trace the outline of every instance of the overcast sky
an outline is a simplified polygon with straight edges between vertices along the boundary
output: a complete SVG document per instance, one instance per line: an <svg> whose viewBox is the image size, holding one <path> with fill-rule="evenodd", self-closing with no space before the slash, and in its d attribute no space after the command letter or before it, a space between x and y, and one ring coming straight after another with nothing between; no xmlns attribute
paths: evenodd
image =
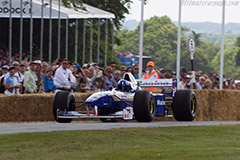
<svg viewBox="0 0 240 160"><path fill-rule="evenodd" d="M183 5L182 8L182 21L185 22L214 22L221 23L222 19L222 10L221 3L222 5L222 0L182 0ZM166 15L172 19L170 20L177 21L178 21L178 8L179 0L148 0L148 2L144 7L144 19L149 19L150 17L157 16L162 16ZM225 22L227 23L231 22L240 23L240 0L226 0L227 5L226 7ZM141 4L141 0L133 0L134 4L133 2L130 12L132 12L130 14L126 16L126 20L135 19L138 21L140 21Z"/></svg>

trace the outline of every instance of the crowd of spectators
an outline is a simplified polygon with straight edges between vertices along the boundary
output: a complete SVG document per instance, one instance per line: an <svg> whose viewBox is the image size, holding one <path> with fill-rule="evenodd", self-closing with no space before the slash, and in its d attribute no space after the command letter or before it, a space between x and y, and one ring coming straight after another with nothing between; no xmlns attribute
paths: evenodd
<svg viewBox="0 0 240 160"><path fill-rule="evenodd" d="M44 61L37 60L29 62L23 59L21 65L17 59L12 62L10 66L8 66L7 55L1 55L0 60L0 93L4 93L8 95L17 94L40 93L47 93L51 92L53 93L57 90L70 90L76 92L88 92L100 90L110 90L117 87L118 82L123 76L127 72L131 73L137 80L139 77L139 66L136 64L131 67L127 67L123 65L119 67L116 66L116 63L112 62L106 67L102 68L96 63L88 63L81 66L76 62L72 63L65 59L61 62L59 60L55 60L51 65ZM205 74L201 71L196 71L195 82L192 77L192 71L187 71L187 69L183 68L180 73L181 77L179 87L181 89L219 89L220 80L218 75L212 72L209 75ZM238 76L237 75L232 79L228 78L224 79L223 88L226 89L240 89L240 83L235 83ZM157 78L176 78L176 73L164 68L156 69L158 75ZM66 74L66 82L60 79ZM149 71L143 71L143 75Z"/></svg>

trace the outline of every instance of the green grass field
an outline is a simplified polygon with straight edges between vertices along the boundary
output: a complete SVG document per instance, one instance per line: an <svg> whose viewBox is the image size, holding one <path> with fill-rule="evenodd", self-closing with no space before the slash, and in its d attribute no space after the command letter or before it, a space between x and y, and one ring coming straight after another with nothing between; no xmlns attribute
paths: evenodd
<svg viewBox="0 0 240 160"><path fill-rule="evenodd" d="M0 135L0 159L6 160L11 159L37 159L46 160L57 159L61 160L70 159L78 159L83 160L87 159L98 160L124 160L128 159L135 160L157 160L161 159L172 160L236 160L240 160L240 125L222 125L218 126L208 126L186 127L171 127L149 128L139 128L119 129L90 131L63 131L57 132L31 133L4 135Z"/></svg>

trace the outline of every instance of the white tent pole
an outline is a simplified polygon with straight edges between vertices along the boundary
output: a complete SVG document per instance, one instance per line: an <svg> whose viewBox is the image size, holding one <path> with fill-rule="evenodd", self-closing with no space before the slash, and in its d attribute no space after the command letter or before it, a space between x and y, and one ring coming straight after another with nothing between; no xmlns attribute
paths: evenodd
<svg viewBox="0 0 240 160"><path fill-rule="evenodd" d="M221 39L221 51L220 66L220 89L223 89L223 78L224 62L224 41L225 25L225 0L223 0L222 13L222 24Z"/></svg>
<svg viewBox="0 0 240 160"><path fill-rule="evenodd" d="M98 22L98 38L97 51L97 63L99 64L100 48L100 28L101 22L99 17Z"/></svg>
<svg viewBox="0 0 240 160"><path fill-rule="evenodd" d="M78 51L78 19L76 19L75 33L75 61L76 63L78 59L77 55Z"/></svg>
<svg viewBox="0 0 240 160"><path fill-rule="evenodd" d="M86 34L86 30L85 19L83 19L83 44L82 57L82 66L85 62L85 44Z"/></svg>
<svg viewBox="0 0 240 160"><path fill-rule="evenodd" d="M66 35L65 39L66 37L65 42L65 58L68 58L68 30L69 32L68 28L69 20L67 16L66 23Z"/></svg>
<svg viewBox="0 0 240 160"><path fill-rule="evenodd" d="M52 0L50 0L50 5L49 20L49 64L51 64L51 60L52 56L51 58L52 50Z"/></svg>
<svg viewBox="0 0 240 160"><path fill-rule="evenodd" d="M11 64L12 52L12 14L13 13L9 12L9 66ZM8 1L10 2L9 5L10 10L9 8L10 12L12 8L12 0Z"/></svg>
<svg viewBox="0 0 240 160"><path fill-rule="evenodd" d="M58 0L58 54L57 58L60 59L60 55L61 49L60 45L61 39L61 24L60 9L61 9L60 6L61 6L60 1L62 0Z"/></svg>
<svg viewBox="0 0 240 160"><path fill-rule="evenodd" d="M32 0L30 0L30 6L31 10L30 17L30 61L32 61L32 53L33 39L33 19L32 15L33 13L33 9Z"/></svg>
<svg viewBox="0 0 240 160"><path fill-rule="evenodd" d="M178 32L177 47L177 57L176 68L177 76L176 74L177 78L177 88L179 88L180 78L180 63L181 47L181 10L182 6L181 1L183 0L179 0L179 10L178 25Z"/></svg>
<svg viewBox="0 0 240 160"><path fill-rule="evenodd" d="M104 66L107 66L107 49L108 35L108 19L106 19L105 22L105 53Z"/></svg>
<svg viewBox="0 0 240 160"><path fill-rule="evenodd" d="M113 61L114 53L114 19L112 19L112 50L111 57L111 61Z"/></svg>
<svg viewBox="0 0 240 160"><path fill-rule="evenodd" d="M144 21L143 17L144 19L144 0L142 0L141 3L141 17L140 30L140 34L139 49L139 78L143 77L142 76L143 60L142 58L143 54L143 33Z"/></svg>
<svg viewBox="0 0 240 160"><path fill-rule="evenodd" d="M92 47L93 43L92 45L93 41L93 21L91 18L90 29L90 60L89 58L90 61L88 62L93 62L92 57Z"/></svg>
<svg viewBox="0 0 240 160"><path fill-rule="evenodd" d="M42 0L41 13L41 29L40 33L41 31L40 36L40 58L41 62L43 58L42 53L43 55L43 38L44 24L43 14L44 8L44 0Z"/></svg>
<svg viewBox="0 0 240 160"><path fill-rule="evenodd" d="M22 63L22 50L23 36L23 20L22 13L21 11L20 14L20 37L19 44L20 42L19 46L20 50L19 48L20 53L19 57L20 55L19 61L20 59L20 63ZM23 0L20 0L20 10L22 11L22 6Z"/></svg>

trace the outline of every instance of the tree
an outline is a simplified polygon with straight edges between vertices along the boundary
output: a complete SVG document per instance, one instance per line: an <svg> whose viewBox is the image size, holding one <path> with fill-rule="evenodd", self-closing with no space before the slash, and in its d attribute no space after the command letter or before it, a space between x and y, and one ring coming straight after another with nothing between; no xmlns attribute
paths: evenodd
<svg viewBox="0 0 240 160"><path fill-rule="evenodd" d="M177 26L173 24L167 16L161 17L153 17L148 20L144 21L144 43L143 54L146 56L151 56L156 64L156 68L164 68L172 70L176 70L177 45ZM182 28L181 47L181 67L184 67L190 70L191 65L190 62L190 56L187 50L186 45L186 41L188 36L193 34L194 38L197 40L198 46L194 54L194 58L195 70L201 70L207 73L213 69L211 63L215 56L220 51L220 47L215 45L212 43L207 41L203 41L200 37L201 35L194 32L190 32L190 30L184 27ZM139 25L136 30L132 31L122 30L118 36L121 41L121 45L117 46L116 49L120 51L128 51L138 55L139 45Z"/></svg>
<svg viewBox="0 0 240 160"><path fill-rule="evenodd" d="M234 63L236 59L235 59L238 52L240 48L238 47L231 47L233 48L226 49L224 52L224 75L227 77L232 77L240 72L240 70L239 66L236 65L236 63ZM220 67L220 58L221 52L218 52L216 56L213 60L212 62L212 66L215 72L218 73L219 73Z"/></svg>
<svg viewBox="0 0 240 160"><path fill-rule="evenodd" d="M69 7L72 5L76 9L80 8L81 9L85 9L82 5L82 3L88 4L90 5L106 11L108 11L114 14L115 16L114 22L117 29L120 29L121 25L121 22L125 20L125 15L128 14L129 14L129 9L131 8L131 4L134 2L131 0L63 0L64 5L68 7Z"/></svg>
<svg viewBox="0 0 240 160"><path fill-rule="evenodd" d="M194 31L192 31L193 37L195 39L196 47L199 47L200 45L200 43L201 33L197 33Z"/></svg>

